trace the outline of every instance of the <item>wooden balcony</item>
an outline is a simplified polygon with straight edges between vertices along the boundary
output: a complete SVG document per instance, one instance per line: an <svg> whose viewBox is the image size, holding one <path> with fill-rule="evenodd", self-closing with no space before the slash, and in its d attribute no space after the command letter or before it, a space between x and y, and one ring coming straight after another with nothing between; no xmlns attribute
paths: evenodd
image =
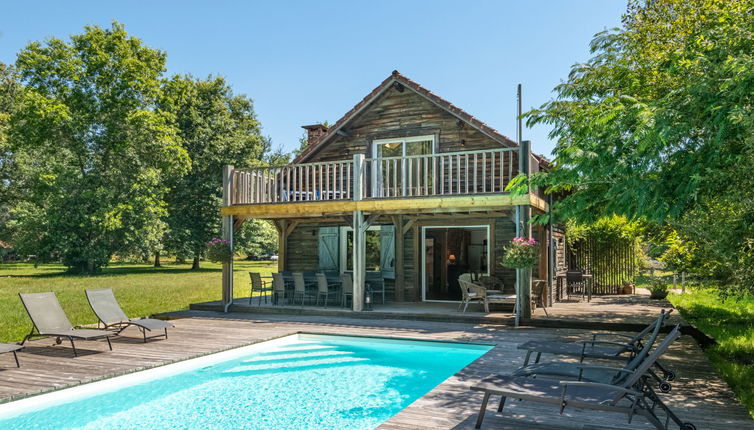
<svg viewBox="0 0 754 430"><path fill-rule="evenodd" d="M404 213L488 211L519 205L528 205L545 211L547 205L541 197L534 195L512 196L505 189L519 171L519 148L501 148L499 149L384 158L366 158L362 155L356 155L350 160L309 163L247 169L228 168L226 204L221 215L255 218L311 217L348 214L354 211ZM529 165L533 167L539 165L532 158Z"/></svg>

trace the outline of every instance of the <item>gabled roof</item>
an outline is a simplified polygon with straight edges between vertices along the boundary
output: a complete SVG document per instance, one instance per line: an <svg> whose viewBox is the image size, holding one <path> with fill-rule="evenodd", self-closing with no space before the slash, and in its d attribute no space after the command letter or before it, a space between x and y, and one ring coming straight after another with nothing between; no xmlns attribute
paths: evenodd
<svg viewBox="0 0 754 430"><path fill-rule="evenodd" d="M319 139L315 142L311 142L308 147L292 162L296 163L303 162L321 149L332 139L336 136L341 129L354 119L387 90L397 83L423 97L435 105L470 125L495 141L506 147L516 147L517 143L511 139L495 130L458 107L440 97L401 74L396 70L378 86L358 103L341 118Z"/></svg>

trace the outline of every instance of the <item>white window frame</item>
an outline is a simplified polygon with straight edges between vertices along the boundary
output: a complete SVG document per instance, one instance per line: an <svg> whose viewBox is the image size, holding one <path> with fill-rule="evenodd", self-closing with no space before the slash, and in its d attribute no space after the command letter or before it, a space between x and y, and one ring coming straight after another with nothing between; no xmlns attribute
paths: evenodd
<svg viewBox="0 0 754 430"><path fill-rule="evenodd" d="M487 247L486 251L487 259L487 268L486 275L489 276L491 264L490 260L491 244L491 233L492 229L490 224L483 224L481 225L453 225L449 226L439 225L422 226L421 233L421 276L422 274L421 290L422 302L429 302L459 303L461 301L445 300L431 300L426 298L426 286L427 279L426 272L426 233L427 229L444 228L448 229L453 228L461 229L468 228L483 228L486 230L487 238Z"/></svg>
<svg viewBox="0 0 754 430"><path fill-rule="evenodd" d="M372 159L386 158L379 156L378 146L390 143L401 142L401 157L406 158L406 153L407 143L421 141L431 141L432 154L437 154L436 144L437 146L435 135L423 135L419 136L415 136L380 139L376 139L372 141ZM382 188L382 182L381 171L378 170L376 164L374 164L372 175L377 179L373 183L373 195L378 195L378 190ZM401 177L405 179L401 179L402 190L402 194L406 196L406 187L405 178L407 177L406 164L404 160L401 161Z"/></svg>
<svg viewBox="0 0 754 430"><path fill-rule="evenodd" d="M340 250L339 255L339 267L341 275L347 271L353 271L353 269L347 267L348 256L347 241L347 236L348 232L353 232L353 228L346 226L341 226L339 233L339 246ZM368 231L381 231L381 226L379 225L369 226Z"/></svg>

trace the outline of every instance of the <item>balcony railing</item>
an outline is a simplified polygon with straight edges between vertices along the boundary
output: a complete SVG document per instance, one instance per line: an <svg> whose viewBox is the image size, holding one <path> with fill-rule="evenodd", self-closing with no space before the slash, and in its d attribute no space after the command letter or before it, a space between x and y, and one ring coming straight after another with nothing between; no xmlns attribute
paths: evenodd
<svg viewBox="0 0 754 430"><path fill-rule="evenodd" d="M352 160L332 161L246 169L234 169L231 173L231 205L319 201L451 196L497 193L504 193L507 185L518 173L519 148L500 148L502 149L457 152L410 156L365 159L363 155L356 155Z"/></svg>

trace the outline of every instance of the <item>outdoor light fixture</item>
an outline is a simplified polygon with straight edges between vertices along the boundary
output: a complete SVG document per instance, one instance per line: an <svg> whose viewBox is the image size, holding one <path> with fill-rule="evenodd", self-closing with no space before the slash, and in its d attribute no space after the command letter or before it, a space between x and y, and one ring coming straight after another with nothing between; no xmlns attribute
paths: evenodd
<svg viewBox="0 0 754 430"><path fill-rule="evenodd" d="M364 311L369 311L373 310L372 305L372 293L371 289L366 289L365 294L365 306Z"/></svg>

